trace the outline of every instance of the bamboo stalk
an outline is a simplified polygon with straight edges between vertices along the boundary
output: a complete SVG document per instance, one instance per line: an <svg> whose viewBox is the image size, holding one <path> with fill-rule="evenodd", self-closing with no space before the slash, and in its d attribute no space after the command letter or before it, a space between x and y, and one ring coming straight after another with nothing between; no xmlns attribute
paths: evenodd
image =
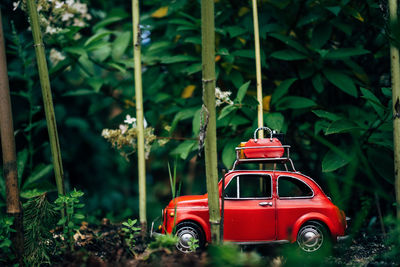
<svg viewBox="0 0 400 267"><path fill-rule="evenodd" d="M206 130L205 145L205 153L206 175L208 197L209 217L211 228L211 239L214 244L220 243L220 215L219 202L218 181L217 158L217 150L215 98L215 42L214 19L214 0L202 0L201 3L202 47L202 70L203 98L206 114L209 118Z"/></svg>
<svg viewBox="0 0 400 267"><path fill-rule="evenodd" d="M258 111L258 127L263 127L263 107L262 86L261 63L260 51L259 28L258 17L257 4L257 0L252 0L253 13L254 35L255 49L256 69L257 91L257 100L259 103L257 111ZM258 133L258 138L263 138L263 132L261 129Z"/></svg>
<svg viewBox="0 0 400 267"><path fill-rule="evenodd" d="M6 212L9 216L14 217L13 228L16 232L12 236L13 247L15 248L17 258L21 260L24 251L23 228L23 220L22 209L20 204L18 182L15 142L13 124L8 76L6 59L5 44L3 31L1 9L0 12L0 128L1 144L3 160L3 169L6 186Z"/></svg>
<svg viewBox="0 0 400 267"><path fill-rule="evenodd" d="M393 112L393 130L394 152L394 166L395 182L397 218L400 219L400 73L399 50L392 42L390 45L391 67L392 92ZM391 24L391 34L393 34L395 27L398 27L397 4L397 0L389 0L390 26Z"/></svg>
<svg viewBox="0 0 400 267"><path fill-rule="evenodd" d="M146 178L144 144L144 121L143 108L142 85L141 55L141 37L139 19L139 0L132 0L132 8L133 30L134 58L134 68L135 88L136 106L136 110L138 138L137 142L138 146L138 165L139 187L139 217L142 229L142 235L145 235L147 227L146 210Z"/></svg>
<svg viewBox="0 0 400 267"><path fill-rule="evenodd" d="M61 154L56 122L50 84L48 69L45 55L45 51L40 28L36 4L35 0L27 0L27 4L29 17L29 21L31 26L34 43L36 58L40 81L44 106L49 137L55 177L58 193L60 195L65 195L64 184L64 178Z"/></svg>

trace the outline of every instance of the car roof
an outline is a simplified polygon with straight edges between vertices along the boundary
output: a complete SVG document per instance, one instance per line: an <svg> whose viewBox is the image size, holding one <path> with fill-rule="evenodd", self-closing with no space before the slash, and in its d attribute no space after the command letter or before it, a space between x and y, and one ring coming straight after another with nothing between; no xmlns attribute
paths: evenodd
<svg viewBox="0 0 400 267"><path fill-rule="evenodd" d="M231 175L242 174L251 174L256 173L273 175L274 173L276 177L287 175L289 175L298 178L307 180L317 187L318 187L320 191L324 193L324 192L317 182L313 179L312 178L297 171L295 172L291 171L273 170L232 170L234 171L230 171L224 176L226 177Z"/></svg>

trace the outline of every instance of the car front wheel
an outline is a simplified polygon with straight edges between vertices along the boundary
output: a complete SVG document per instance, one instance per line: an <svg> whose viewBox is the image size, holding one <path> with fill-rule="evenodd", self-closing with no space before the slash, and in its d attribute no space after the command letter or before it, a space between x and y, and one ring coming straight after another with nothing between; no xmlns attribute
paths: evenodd
<svg viewBox="0 0 400 267"><path fill-rule="evenodd" d="M193 246L191 246L191 242L195 241L193 240L198 240L197 244L199 248L203 248L205 243L205 238L202 230L200 226L193 222L187 221L189 222L182 222L177 225L177 231L176 233L179 240L176 246L178 250L184 253L188 253L193 252Z"/></svg>
<svg viewBox="0 0 400 267"><path fill-rule="evenodd" d="M303 225L300 229L297 236L297 241L299 248L303 251L308 253L319 252L328 252L331 246L331 242L329 234L325 226L318 222L314 221L310 221Z"/></svg>

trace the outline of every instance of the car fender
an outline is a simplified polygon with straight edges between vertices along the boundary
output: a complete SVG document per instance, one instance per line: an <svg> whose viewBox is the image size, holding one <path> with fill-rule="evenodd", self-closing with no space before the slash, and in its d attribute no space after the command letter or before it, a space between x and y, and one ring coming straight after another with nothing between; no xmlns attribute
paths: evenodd
<svg viewBox="0 0 400 267"><path fill-rule="evenodd" d="M308 221L320 221L325 224L328 228L328 229L332 236L334 236L335 235L334 226L330 218L323 214L316 212L312 212L306 214L302 216L295 222L292 233L291 238L291 242L295 242L297 240L297 236L298 232L299 231L301 226Z"/></svg>
<svg viewBox="0 0 400 267"><path fill-rule="evenodd" d="M207 223L204 219L199 216L191 214L189 214L180 216L178 214L177 223L175 224L179 224L180 222L187 221L192 221L198 224L203 229L207 242L210 242L211 238L209 223Z"/></svg>

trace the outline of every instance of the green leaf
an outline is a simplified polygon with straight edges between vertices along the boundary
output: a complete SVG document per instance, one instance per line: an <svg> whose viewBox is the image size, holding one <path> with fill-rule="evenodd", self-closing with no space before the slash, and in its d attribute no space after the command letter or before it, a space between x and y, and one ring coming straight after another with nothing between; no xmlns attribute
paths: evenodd
<svg viewBox="0 0 400 267"><path fill-rule="evenodd" d="M110 55L112 50L110 45L109 43L105 43L100 46L96 47L96 49L91 52L91 57L95 60L101 62L105 61Z"/></svg>
<svg viewBox="0 0 400 267"><path fill-rule="evenodd" d="M18 152L17 157L17 163L18 181L18 185L20 189L22 177L28 160L28 150L26 149L21 150L23 151ZM1 176L0 179L2 178ZM33 154L33 151L32 152Z"/></svg>
<svg viewBox="0 0 400 267"><path fill-rule="evenodd" d="M113 43L112 52L112 58L115 60L119 59L124 53L129 45L131 40L131 35L130 31L125 31L127 32L124 32L117 37Z"/></svg>
<svg viewBox="0 0 400 267"><path fill-rule="evenodd" d="M108 66L122 73L126 73L126 68L125 68L122 66L116 63L112 62L108 63L107 62L107 66Z"/></svg>
<svg viewBox="0 0 400 267"><path fill-rule="evenodd" d="M385 108L386 108L374 94L369 90L361 87L360 89L363 96L363 98L367 99L368 101L380 117L384 115Z"/></svg>
<svg viewBox="0 0 400 267"><path fill-rule="evenodd" d="M237 50L232 53L232 55L240 57L248 58L253 59L255 58L255 54L254 50L247 50L243 49L241 50Z"/></svg>
<svg viewBox="0 0 400 267"><path fill-rule="evenodd" d="M199 61L199 58L193 56L183 55L177 55L173 56L165 56L161 58L161 63L165 64L169 64L183 62L188 62Z"/></svg>
<svg viewBox="0 0 400 267"><path fill-rule="evenodd" d="M86 217L82 214L80 214L76 213L75 215L74 213L74 218L78 220L82 220Z"/></svg>
<svg viewBox="0 0 400 267"><path fill-rule="evenodd" d="M202 69L202 64L200 63L196 63L194 64L193 64L183 69L182 68L182 73L186 73L187 75L191 75L195 73L200 72Z"/></svg>
<svg viewBox="0 0 400 267"><path fill-rule="evenodd" d="M228 105L224 107L221 111L220 116L219 114L218 120L221 120L222 119L234 111L238 110L237 109L237 106L233 105Z"/></svg>
<svg viewBox="0 0 400 267"><path fill-rule="evenodd" d="M236 95L235 101L239 102L237 103L242 103L242 101L244 97L246 94L246 93L251 81L249 81L245 83L238 89L237 97Z"/></svg>
<svg viewBox="0 0 400 267"><path fill-rule="evenodd" d="M190 152L194 151L196 149L197 141L191 140L186 140L177 147L170 152L171 155L179 155L182 160L186 160Z"/></svg>
<svg viewBox="0 0 400 267"><path fill-rule="evenodd" d="M67 47L63 49L64 52L75 55L82 56L86 56L87 58L87 53L85 49L83 47L75 46L76 47L71 46L69 47Z"/></svg>
<svg viewBox="0 0 400 267"><path fill-rule="evenodd" d="M307 56L299 52L292 50L286 49L288 50L282 50L274 52L271 55L271 57L282 60L289 61L300 60L307 59Z"/></svg>
<svg viewBox="0 0 400 267"><path fill-rule="evenodd" d="M340 6L330 6L332 7L325 6L325 8L336 16L338 16L339 12L340 14L341 8Z"/></svg>
<svg viewBox="0 0 400 267"><path fill-rule="evenodd" d="M34 168L34 169L31 175L27 178L22 187L22 189L26 189L29 185L33 184L33 183L49 174L53 170L53 166L49 164L50 165L45 165L41 164Z"/></svg>
<svg viewBox="0 0 400 267"><path fill-rule="evenodd" d="M240 26L229 26L231 27L227 27L226 29L231 38L234 38L243 34L247 32L247 29L239 27Z"/></svg>
<svg viewBox="0 0 400 267"><path fill-rule="evenodd" d="M147 52L161 50L166 50L170 48L172 44L171 42L165 41L161 41L159 42L155 42L150 44L149 48L147 48Z"/></svg>
<svg viewBox="0 0 400 267"><path fill-rule="evenodd" d="M264 113L264 119L265 125L272 129L273 130L277 130L275 131L280 132L283 128L284 122L284 118L283 114L279 113Z"/></svg>
<svg viewBox="0 0 400 267"><path fill-rule="evenodd" d="M42 188L34 188L32 189L28 189L30 190L25 189L19 193L21 198L30 199L36 197L45 193L51 192L52 191L56 191L55 187L54 189ZM37 186L36 182L34 185Z"/></svg>
<svg viewBox="0 0 400 267"><path fill-rule="evenodd" d="M96 34L92 36L85 42L84 46L87 47L102 39L106 37L108 37L113 33L110 31L106 31L104 32L96 33Z"/></svg>
<svg viewBox="0 0 400 267"><path fill-rule="evenodd" d="M124 13L126 14L120 14L117 16L109 17L102 20L98 23L93 26L93 31L96 32L100 29L105 27L106 26L111 24L122 20L129 16L127 15L129 14Z"/></svg>
<svg viewBox="0 0 400 267"><path fill-rule="evenodd" d="M358 93L357 94L357 89L353 81L350 77L343 73L335 70L325 69L327 70L323 70L323 72L325 76L328 80L330 82L340 89L344 92L354 97L357 97Z"/></svg>
<svg viewBox="0 0 400 267"><path fill-rule="evenodd" d="M223 150L222 153L222 159L223 163L227 169L231 169L236 158L236 153L235 148L238 144L238 142L231 140L233 141L230 141L225 145Z"/></svg>
<svg viewBox="0 0 400 267"><path fill-rule="evenodd" d="M87 57L85 56L81 56L78 60L78 62L81 68L85 71L85 75L88 76L94 76L94 65L92 61Z"/></svg>
<svg viewBox="0 0 400 267"><path fill-rule="evenodd" d="M65 217L63 218L62 218L58 221L57 225L64 225L66 222L67 218Z"/></svg>
<svg viewBox="0 0 400 267"><path fill-rule="evenodd" d="M350 132L354 130L360 129L360 127L358 125L351 121L343 119L344 120L338 120L331 123L327 129L325 133L327 135L331 134L344 133Z"/></svg>
<svg viewBox="0 0 400 267"><path fill-rule="evenodd" d="M271 104L274 104L281 99L282 96L286 94L291 86L297 79L298 78L289 78L291 79L287 79L281 82L278 87L274 90L274 92L271 97Z"/></svg>
<svg viewBox="0 0 400 267"><path fill-rule="evenodd" d="M318 135L321 131L321 130L325 130L324 131L329 127L330 123L328 121L324 120L318 120L320 121L316 121L314 125L314 135Z"/></svg>
<svg viewBox="0 0 400 267"><path fill-rule="evenodd" d="M392 153L388 153L388 150L379 148L375 148L371 147L367 149L367 153L368 161L372 163L374 163L370 165L375 169L377 173L389 183L393 185L394 183L394 178L393 165L394 165Z"/></svg>
<svg viewBox="0 0 400 267"><path fill-rule="evenodd" d="M351 161L351 157L345 158L330 150L324 157L322 163L322 171L325 172L331 172L336 170L346 165Z"/></svg>
<svg viewBox="0 0 400 267"><path fill-rule="evenodd" d="M289 96L280 100L277 104L277 110L295 109L310 108L318 105L312 100L304 97L293 96Z"/></svg>
<svg viewBox="0 0 400 267"><path fill-rule="evenodd" d="M187 20L179 18L175 18L177 19L172 19L168 20L168 23L171 24L183 25L190 26L194 26L196 25L192 23L194 22L190 22Z"/></svg>
<svg viewBox="0 0 400 267"><path fill-rule="evenodd" d="M192 37L189 37L185 39L184 40L185 43L191 43L201 45L201 38L196 36Z"/></svg>
<svg viewBox="0 0 400 267"><path fill-rule="evenodd" d="M89 95L98 94L95 91L87 89L77 89L79 90L71 91L70 91L62 95L63 96L85 96Z"/></svg>
<svg viewBox="0 0 400 267"><path fill-rule="evenodd" d="M313 86L318 93L322 93L324 89L324 87L322 79L322 75L319 73L318 73L312 77L312 82Z"/></svg>
<svg viewBox="0 0 400 267"><path fill-rule="evenodd" d="M339 59L345 59L353 56L357 56L364 55L370 53L370 51L364 49L358 48L340 48L335 50L331 50L323 57L326 59L338 60Z"/></svg>
<svg viewBox="0 0 400 267"><path fill-rule="evenodd" d="M268 36L270 36L277 39L281 41L287 45L303 53L307 54L308 52L308 51L303 45L298 42L287 36L276 33L272 33Z"/></svg>
<svg viewBox="0 0 400 267"><path fill-rule="evenodd" d="M384 88L381 88L382 93L387 97L390 98L392 97L392 90L389 86L389 88L382 87Z"/></svg>
<svg viewBox="0 0 400 267"><path fill-rule="evenodd" d="M318 49L322 48L324 45L329 39L331 35L332 31L332 27L330 24L326 23L320 23L322 24L318 24L313 30L312 36L310 44L313 48Z"/></svg>
<svg viewBox="0 0 400 267"><path fill-rule="evenodd" d="M312 112L320 118L326 119L331 121L335 121L341 119L341 116L339 116L333 113L325 111L326 110L313 110Z"/></svg>
<svg viewBox="0 0 400 267"><path fill-rule="evenodd" d="M177 113L176 114L173 121L172 120L171 128L170 132L174 131L179 121L191 118L195 115L194 114L198 109L198 107L190 107L192 108L187 108L182 110Z"/></svg>
<svg viewBox="0 0 400 267"><path fill-rule="evenodd" d="M201 111L201 108L197 110L194 115L192 122L192 129L194 130L192 130L194 135L197 136L199 134L200 128Z"/></svg>

